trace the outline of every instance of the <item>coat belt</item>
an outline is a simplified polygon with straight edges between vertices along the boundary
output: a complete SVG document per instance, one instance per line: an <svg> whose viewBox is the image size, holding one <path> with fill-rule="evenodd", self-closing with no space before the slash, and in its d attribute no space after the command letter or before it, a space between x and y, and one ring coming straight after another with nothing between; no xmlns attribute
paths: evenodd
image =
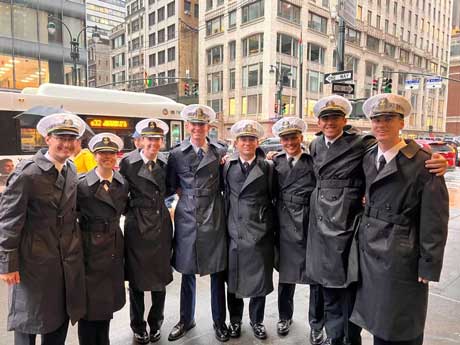
<svg viewBox="0 0 460 345"><path fill-rule="evenodd" d="M118 226L119 219L116 217L114 218L100 219L96 219L86 218L82 221L81 226L81 230L84 232L109 232L113 224L115 224Z"/></svg>
<svg viewBox="0 0 460 345"><path fill-rule="evenodd" d="M308 205L310 200L310 197L302 197L294 195L287 193L280 193L280 199L284 201L291 202L297 204L304 205Z"/></svg>
<svg viewBox="0 0 460 345"><path fill-rule="evenodd" d="M378 219L388 223L402 225L407 225L411 223L411 219L405 215L392 213L385 210L374 207L366 206L364 210L364 214L365 216Z"/></svg>
<svg viewBox="0 0 460 345"><path fill-rule="evenodd" d="M57 215L57 220L56 220L58 228L66 224L70 224L75 222L76 218L76 217L75 213L71 212L63 215Z"/></svg>
<svg viewBox="0 0 460 345"><path fill-rule="evenodd" d="M182 189L182 191L181 191L183 195L196 196L208 196L219 193L220 192L216 189L207 189L201 188L203 189L194 188L190 188L192 189Z"/></svg>
<svg viewBox="0 0 460 345"><path fill-rule="evenodd" d="M317 187L320 188L336 188L355 187L360 187L364 184L362 180L352 179L327 179L325 180L317 180Z"/></svg>

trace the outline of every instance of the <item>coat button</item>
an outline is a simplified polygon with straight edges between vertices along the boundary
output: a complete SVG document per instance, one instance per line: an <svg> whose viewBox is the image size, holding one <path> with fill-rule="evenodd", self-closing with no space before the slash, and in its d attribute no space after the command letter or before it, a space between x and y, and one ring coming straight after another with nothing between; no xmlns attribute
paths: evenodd
<svg viewBox="0 0 460 345"><path fill-rule="evenodd" d="M321 216L318 217L319 221L322 221L323 217Z"/></svg>
<svg viewBox="0 0 460 345"><path fill-rule="evenodd" d="M241 220L242 220L242 216L238 216L238 219Z"/></svg>
<svg viewBox="0 0 460 345"><path fill-rule="evenodd" d="M366 227L369 228L370 226L369 222L368 224L367 222Z"/></svg>
<svg viewBox="0 0 460 345"><path fill-rule="evenodd" d="M156 192L157 196L159 193L157 190Z"/></svg>
<svg viewBox="0 0 460 345"><path fill-rule="evenodd" d="M161 212L158 210L155 212L158 214Z"/></svg>
<svg viewBox="0 0 460 345"><path fill-rule="evenodd" d="M391 211L391 205L390 204L386 204L385 207L385 209L389 211L390 209Z"/></svg>
<svg viewBox="0 0 460 345"><path fill-rule="evenodd" d="M214 176L211 174L210 177L211 178Z"/></svg>
<svg viewBox="0 0 460 345"><path fill-rule="evenodd" d="M321 194L320 197L322 199L324 199L324 195Z"/></svg>

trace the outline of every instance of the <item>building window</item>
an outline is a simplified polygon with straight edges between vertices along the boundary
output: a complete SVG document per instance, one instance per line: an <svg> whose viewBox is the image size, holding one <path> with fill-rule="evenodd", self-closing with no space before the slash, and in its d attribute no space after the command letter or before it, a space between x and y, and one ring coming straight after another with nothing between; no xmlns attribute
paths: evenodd
<svg viewBox="0 0 460 345"><path fill-rule="evenodd" d="M314 93L322 93L323 91L323 85L324 77L323 73L317 71L307 70L307 83L306 88L307 86L307 91Z"/></svg>
<svg viewBox="0 0 460 345"><path fill-rule="evenodd" d="M376 18L376 28L380 30L380 25L381 19L380 15L377 15Z"/></svg>
<svg viewBox="0 0 460 345"><path fill-rule="evenodd" d="M228 12L228 26L229 28L233 28L236 27L236 10L235 10Z"/></svg>
<svg viewBox="0 0 460 345"><path fill-rule="evenodd" d="M170 2L167 6L167 16L168 18L175 15L175 1Z"/></svg>
<svg viewBox="0 0 460 345"><path fill-rule="evenodd" d="M164 64L165 62L165 51L163 50L164 51L159 51L158 54L158 65Z"/></svg>
<svg viewBox="0 0 460 345"><path fill-rule="evenodd" d="M223 63L223 47L221 44L220 46L216 46L211 48L207 50L207 59L208 65L214 65Z"/></svg>
<svg viewBox="0 0 460 345"><path fill-rule="evenodd" d="M167 52L167 56L168 62L175 61L175 47L170 47L172 48L168 48Z"/></svg>
<svg viewBox="0 0 460 345"><path fill-rule="evenodd" d="M297 67L284 64L279 64L278 62L277 66L279 71L280 71L282 78L281 82L284 87L287 87L296 88L297 72Z"/></svg>
<svg viewBox="0 0 460 345"><path fill-rule="evenodd" d="M157 19L158 23L164 20L165 18L165 12L164 7L162 7L157 10Z"/></svg>
<svg viewBox="0 0 460 345"><path fill-rule="evenodd" d="M175 24L173 24L167 27L167 34L168 40L174 39L175 37Z"/></svg>
<svg viewBox="0 0 460 345"><path fill-rule="evenodd" d="M157 34L153 33L149 35L149 47L152 47L156 45L156 35Z"/></svg>
<svg viewBox="0 0 460 345"><path fill-rule="evenodd" d="M264 0L259 0L251 3L242 7L241 11L242 13L242 22L243 24L264 16Z"/></svg>
<svg viewBox="0 0 460 345"><path fill-rule="evenodd" d="M156 21L155 23L156 14L157 13L153 12L149 14L149 27L155 25Z"/></svg>
<svg viewBox="0 0 460 345"><path fill-rule="evenodd" d="M308 28L312 29L312 30L326 34L327 32L327 19L314 13L310 12L309 11L309 15Z"/></svg>
<svg viewBox="0 0 460 345"><path fill-rule="evenodd" d="M166 30L162 29L158 31L157 36L158 44L164 43L165 41L165 31Z"/></svg>
<svg viewBox="0 0 460 345"><path fill-rule="evenodd" d="M372 12L370 11L368 11L367 20L367 22L369 26L372 25Z"/></svg>
<svg viewBox="0 0 460 345"><path fill-rule="evenodd" d="M213 0L206 0L206 11L208 11L212 9L213 7Z"/></svg>
<svg viewBox="0 0 460 345"><path fill-rule="evenodd" d="M387 18L385 21L385 29L384 27L385 33L389 33L389 21Z"/></svg>
<svg viewBox="0 0 460 345"><path fill-rule="evenodd" d="M222 82L223 78L222 75L222 71L214 73L211 73L207 75L207 89L208 93L217 93L221 92L223 88L223 84Z"/></svg>
<svg viewBox="0 0 460 345"><path fill-rule="evenodd" d="M371 63L373 62L366 61L365 64L365 76L371 78L375 78L375 77L377 73L377 64Z"/></svg>
<svg viewBox="0 0 460 345"><path fill-rule="evenodd" d="M228 115L231 116L235 116L236 114L236 103L235 98L229 98L228 103Z"/></svg>
<svg viewBox="0 0 460 345"><path fill-rule="evenodd" d="M359 31L357 31L348 27L346 27L345 36L345 38L347 42L355 44L360 45L361 37L361 32Z"/></svg>
<svg viewBox="0 0 460 345"><path fill-rule="evenodd" d="M132 66L133 68L136 67L140 66L141 62L140 60L140 56L138 54L137 56L133 56L132 59Z"/></svg>
<svg viewBox="0 0 460 345"><path fill-rule="evenodd" d="M214 100L209 100L207 101L207 105L213 109L216 113L216 116L219 120L219 117L222 113L223 107L222 102L223 104L222 99L212 99Z"/></svg>
<svg viewBox="0 0 460 345"><path fill-rule="evenodd" d="M230 69L229 72L229 89L231 90L235 90L235 84L236 86L235 79L235 69Z"/></svg>
<svg viewBox="0 0 460 345"><path fill-rule="evenodd" d="M277 36L277 52L280 53L296 57L298 56L298 39L284 34L278 33Z"/></svg>
<svg viewBox="0 0 460 345"><path fill-rule="evenodd" d="M131 33L134 33L140 30L140 20L138 19L131 21Z"/></svg>
<svg viewBox="0 0 460 345"><path fill-rule="evenodd" d="M262 52L263 52L263 41L264 35L262 34L256 34L254 35L246 38L242 40L243 48L243 56L248 56L258 54Z"/></svg>
<svg viewBox="0 0 460 345"><path fill-rule="evenodd" d="M359 6L358 4L357 8L356 19L360 20L361 22L362 20L362 6Z"/></svg>
<svg viewBox="0 0 460 345"><path fill-rule="evenodd" d="M229 44L228 48L229 50L229 60L231 61L235 61L236 57L236 41L230 41Z"/></svg>
<svg viewBox="0 0 460 345"><path fill-rule="evenodd" d="M150 55L149 56L149 67L153 67L156 66L156 55L155 53Z"/></svg>
<svg viewBox="0 0 460 345"><path fill-rule="evenodd" d="M171 69L173 70L168 70L167 74L168 78L175 78L176 74L176 73L175 69ZM168 79L168 83L173 83L176 81L173 79Z"/></svg>
<svg viewBox="0 0 460 345"><path fill-rule="evenodd" d="M283 0L278 0L278 16L285 19L297 24L300 24L300 7Z"/></svg>
<svg viewBox="0 0 460 345"><path fill-rule="evenodd" d="M194 6L194 15L197 19L199 16L199 5L197 2Z"/></svg>
<svg viewBox="0 0 460 345"><path fill-rule="evenodd" d="M121 71L123 72L120 72L112 74L112 82L115 83L120 83L126 81L125 71Z"/></svg>
<svg viewBox="0 0 460 345"><path fill-rule="evenodd" d="M379 45L380 41L379 39L369 35L367 35L367 39L366 46L368 50L375 52L379 52Z"/></svg>
<svg viewBox="0 0 460 345"><path fill-rule="evenodd" d="M220 17L217 17L207 21L206 24L206 36L208 36L224 32L222 21L223 16L218 16Z"/></svg>
<svg viewBox="0 0 460 345"><path fill-rule="evenodd" d="M258 64L254 64L242 67L242 88L258 86L263 84L263 63L256 63Z"/></svg>
<svg viewBox="0 0 460 345"><path fill-rule="evenodd" d="M248 96L244 96L242 97L241 108L242 112L241 110L242 115L256 115L257 113L261 113L262 103L262 95L250 95Z"/></svg>
<svg viewBox="0 0 460 345"><path fill-rule="evenodd" d="M117 49L123 47L125 44L125 36L123 35L121 35L112 39L112 47L113 49Z"/></svg>
<svg viewBox="0 0 460 345"><path fill-rule="evenodd" d="M138 50L140 47L140 38L136 38L132 40L132 45L131 43L132 50Z"/></svg>
<svg viewBox="0 0 460 345"><path fill-rule="evenodd" d="M191 2L188 0L184 0L184 14L189 15L191 14Z"/></svg>
<svg viewBox="0 0 460 345"><path fill-rule="evenodd" d="M125 54L123 53L116 55L112 57L112 67L115 68L121 67L125 65Z"/></svg>
<svg viewBox="0 0 460 345"><path fill-rule="evenodd" d="M160 72L162 73L158 73L158 85L163 85L167 83L167 80L165 79L166 75L166 72Z"/></svg>
<svg viewBox="0 0 460 345"><path fill-rule="evenodd" d="M384 54L389 57L394 58L395 58L395 53L396 49L394 45L387 43L385 43L384 48Z"/></svg>
<svg viewBox="0 0 460 345"><path fill-rule="evenodd" d="M311 62L319 64L324 65L325 50L326 49L318 45L312 43L308 43L307 48L307 60Z"/></svg>

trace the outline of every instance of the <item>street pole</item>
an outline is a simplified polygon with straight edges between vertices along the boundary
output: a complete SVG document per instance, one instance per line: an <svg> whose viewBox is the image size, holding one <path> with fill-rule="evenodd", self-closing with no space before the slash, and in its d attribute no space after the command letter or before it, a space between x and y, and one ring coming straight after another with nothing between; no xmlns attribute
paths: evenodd
<svg viewBox="0 0 460 345"><path fill-rule="evenodd" d="M77 86L77 63L79 59L79 42L74 39L72 39L71 42L71 56L73 63L73 85Z"/></svg>
<svg viewBox="0 0 460 345"><path fill-rule="evenodd" d="M301 35L299 45L299 79L299 86L298 84L299 92L299 103L298 101L299 111L298 109L299 118L302 119L303 107L303 47L302 32L301 30ZM301 29L302 30L302 26Z"/></svg>
<svg viewBox="0 0 460 345"><path fill-rule="evenodd" d="M281 73L278 73L279 76L278 81L278 118L281 118L282 116L282 89L283 89Z"/></svg>
<svg viewBox="0 0 460 345"><path fill-rule="evenodd" d="M344 68L345 54L345 29L346 25L344 19L341 17L339 17L338 41L337 44L337 71L342 71L346 68Z"/></svg>

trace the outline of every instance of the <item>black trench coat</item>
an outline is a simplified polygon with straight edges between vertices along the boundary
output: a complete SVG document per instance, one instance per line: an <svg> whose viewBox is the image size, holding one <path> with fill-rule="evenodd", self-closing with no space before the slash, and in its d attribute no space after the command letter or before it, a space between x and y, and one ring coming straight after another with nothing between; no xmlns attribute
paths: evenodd
<svg viewBox="0 0 460 345"><path fill-rule="evenodd" d="M125 305L124 268L124 253L123 234L119 225L121 213L125 210L128 197L128 184L118 172L114 172L113 178L108 191L105 190L94 169L87 173L79 176L77 199L78 218L82 232L85 261L86 286L87 290L87 312L84 319L89 320L107 320L112 318L114 312L119 310Z"/></svg>
<svg viewBox="0 0 460 345"><path fill-rule="evenodd" d="M276 185L275 177L270 178L269 174L274 175L273 165L265 161L263 157L257 156L256 163L242 185L237 184L237 179L241 179L242 172L237 156L233 156L225 165L224 170L225 192L229 241L228 284L228 291L234 293L239 297L254 297L265 296L273 291L273 283L272 279L274 259L274 248L275 212L271 197L273 186L269 186L270 180L272 184Z"/></svg>
<svg viewBox="0 0 460 345"><path fill-rule="evenodd" d="M164 291L165 287L173 280L171 262L172 225L170 214L165 204L166 180L166 159L163 153L158 153L156 164L150 173L143 161L138 149L126 155L120 162L120 172L129 183L129 204L127 210L124 229L125 247L126 277L134 288L141 291Z"/></svg>
<svg viewBox="0 0 460 345"><path fill-rule="evenodd" d="M173 265L178 272L185 274L196 274L205 275L224 271L227 266L227 249L226 230L224 214L224 204L222 192L221 179L222 168L220 161L226 150L224 146L208 139L208 150L200 162L188 138L178 146L172 150L168 158L168 184L169 194L173 194L180 188L180 195L175 211L175 221Z"/></svg>
<svg viewBox="0 0 460 345"><path fill-rule="evenodd" d="M359 283L355 305L351 320L380 338L389 341L404 341L416 338L423 333L427 310L428 286L418 282L418 276L433 281L439 280L443 259L443 254L447 236L447 226L449 214L448 194L444 179L428 172L424 165L430 154L424 151L414 141L407 141L408 145L399 152L395 159L391 160L377 176L376 167L376 149L365 156L363 165L366 176L366 208L359 227L359 243L361 282Z"/></svg>
<svg viewBox="0 0 460 345"><path fill-rule="evenodd" d="M14 330L25 333L42 334L55 331L68 317L74 323L86 313L86 297L82 240L76 217L77 177L74 165L68 161L66 179L61 176L51 162L45 158L46 149L42 149L30 159L23 160L9 178L6 188L0 200L0 274L19 271L20 284L9 287L9 301L8 330Z"/></svg>
<svg viewBox="0 0 460 345"><path fill-rule="evenodd" d="M304 152L291 170L288 164L285 151L275 156L274 161L278 183L276 203L276 207L279 225L277 230L276 243L279 254L278 265L279 277L279 281L283 283L304 284L312 282L306 277L306 252L310 205L310 196L315 186L315 179L313 167L313 162L311 156Z"/></svg>
<svg viewBox="0 0 460 345"><path fill-rule="evenodd" d="M371 136L362 136L352 132L344 131L342 136L335 141L328 150L323 135L318 136L312 143L310 149L314 164L316 180L316 187L311 196L311 207L309 231L307 241L307 265L306 270L309 278L326 287L337 288L346 287L352 282L357 280L357 270L356 259L349 266L349 257L353 234L353 225L356 215L362 211L362 197L364 193L364 178L362 168L362 160L366 151L375 144L375 138Z"/></svg>

